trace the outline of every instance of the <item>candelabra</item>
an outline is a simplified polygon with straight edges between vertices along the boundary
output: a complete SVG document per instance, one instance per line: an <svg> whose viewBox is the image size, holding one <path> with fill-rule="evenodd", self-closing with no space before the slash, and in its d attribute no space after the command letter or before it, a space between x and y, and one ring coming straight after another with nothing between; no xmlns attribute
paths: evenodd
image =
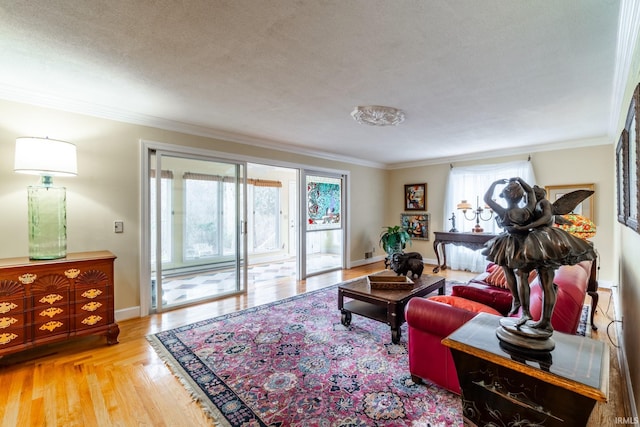
<svg viewBox="0 0 640 427"><path fill-rule="evenodd" d="M480 220L487 221L491 220L493 212L488 206L481 207L479 203L479 196L477 196L476 209L472 210L472 206L467 200L463 200L457 205L457 209L462 211L464 216L467 220L471 221L475 220L476 224L472 231L472 232L477 233L481 233L485 230L480 226ZM483 213L486 211L490 212L487 218L483 217ZM467 211L470 211L471 217L467 217Z"/></svg>

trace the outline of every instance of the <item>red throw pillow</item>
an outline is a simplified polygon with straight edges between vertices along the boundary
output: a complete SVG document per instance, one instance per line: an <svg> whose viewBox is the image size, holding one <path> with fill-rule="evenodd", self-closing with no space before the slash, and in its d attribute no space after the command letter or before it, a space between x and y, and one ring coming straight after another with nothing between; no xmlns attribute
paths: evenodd
<svg viewBox="0 0 640 427"><path fill-rule="evenodd" d="M486 268L485 271L489 273L490 273L496 270L494 269L500 268L497 264L493 263L489 263Z"/></svg>
<svg viewBox="0 0 640 427"><path fill-rule="evenodd" d="M503 268L499 267L494 269L484 280L487 284L498 287L504 288L508 288L505 275Z"/></svg>
<svg viewBox="0 0 640 427"><path fill-rule="evenodd" d="M465 299L460 297L450 296L441 296L440 295L427 298L433 301L444 303L451 306L461 308L473 312L478 313L482 312L496 315L501 316L501 313L489 306L473 301Z"/></svg>
<svg viewBox="0 0 640 427"><path fill-rule="evenodd" d="M484 280L488 284L498 287L508 289L507 283L504 271L504 269L500 267L493 270ZM534 270L530 272L528 280L530 284L537 276L537 272Z"/></svg>

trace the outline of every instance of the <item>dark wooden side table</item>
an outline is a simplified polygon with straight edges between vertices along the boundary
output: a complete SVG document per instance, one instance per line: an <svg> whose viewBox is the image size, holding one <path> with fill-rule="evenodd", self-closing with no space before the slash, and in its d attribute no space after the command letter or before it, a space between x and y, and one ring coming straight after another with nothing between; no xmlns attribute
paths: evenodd
<svg viewBox="0 0 640 427"><path fill-rule="evenodd" d="M451 348L462 391L463 414L466 425L529 425L552 426L585 426L596 401L606 401L608 396L609 370L609 349L605 343L588 338L556 332L552 335L556 345L553 351L537 357L526 357L505 348L498 339L495 333L500 317L481 313L443 340L443 344Z"/></svg>
<svg viewBox="0 0 640 427"><path fill-rule="evenodd" d="M587 290L587 294L591 297L592 301L591 310L591 326L592 330L597 331L597 328L594 322L594 318L599 300L598 288L599 288L597 277L599 267L598 264L599 260L599 256L596 251L596 259L593 260L591 267Z"/></svg>
<svg viewBox="0 0 640 427"><path fill-rule="evenodd" d="M424 274L419 279L414 279L415 285L410 289L372 289L366 277L341 284L338 288L338 307L341 312L341 321L343 325L349 326L351 322L353 313L390 325L392 341L395 345L400 341L401 333L400 327L405 321L404 310L407 303L412 297L422 297L436 290L443 296L445 292L445 279L439 276ZM351 301L344 302L345 297Z"/></svg>
<svg viewBox="0 0 640 427"><path fill-rule="evenodd" d="M496 236L495 234L485 233L473 233L451 232L434 232L435 237L433 246L437 259L437 265L433 270L434 273L447 268L447 264L445 246L447 244L451 244L463 246L475 250L483 248L484 244ZM441 258L440 253L442 253L442 264L441 262Z"/></svg>

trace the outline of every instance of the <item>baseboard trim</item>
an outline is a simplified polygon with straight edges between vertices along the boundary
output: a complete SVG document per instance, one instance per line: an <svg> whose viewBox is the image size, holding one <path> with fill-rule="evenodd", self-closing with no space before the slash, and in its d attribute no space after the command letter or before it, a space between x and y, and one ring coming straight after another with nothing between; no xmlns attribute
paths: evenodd
<svg viewBox="0 0 640 427"><path fill-rule="evenodd" d="M375 257L364 259L357 260L349 262L348 268L352 268L361 266L378 262L384 261L385 256L379 256ZM434 259L423 259L423 264L433 265L437 265L437 261Z"/></svg>
<svg viewBox="0 0 640 427"><path fill-rule="evenodd" d="M598 280L598 288L608 289L610 290L616 286L612 283L614 282L603 280Z"/></svg>
<svg viewBox="0 0 640 427"><path fill-rule="evenodd" d="M361 266L371 264L382 261L384 260L384 256L377 256L375 257L351 261L348 264L348 268L352 268Z"/></svg>
<svg viewBox="0 0 640 427"><path fill-rule="evenodd" d="M116 322L119 322L135 318L141 317L140 313L140 306L134 306L136 307L131 307L123 309L117 310L115 312L115 318Z"/></svg>
<svg viewBox="0 0 640 427"><path fill-rule="evenodd" d="M618 319L621 317L620 308L621 306L619 298L619 287L615 285L611 285L611 297L614 301L614 315L615 329L618 340L617 355L620 368L622 375L621 375L626 391L627 404L631 414L621 414L625 417L629 417L633 420L638 420L638 412L629 369L626 354L623 332L622 327L622 322Z"/></svg>

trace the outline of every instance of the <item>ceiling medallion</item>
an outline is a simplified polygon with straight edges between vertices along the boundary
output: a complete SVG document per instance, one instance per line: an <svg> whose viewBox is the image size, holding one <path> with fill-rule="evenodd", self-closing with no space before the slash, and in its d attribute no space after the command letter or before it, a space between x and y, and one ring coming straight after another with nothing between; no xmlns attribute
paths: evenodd
<svg viewBox="0 0 640 427"><path fill-rule="evenodd" d="M352 117L359 123L375 126L384 126L397 125L403 122L405 118L405 114L402 110L391 107L372 105L366 106L357 106L351 113Z"/></svg>

